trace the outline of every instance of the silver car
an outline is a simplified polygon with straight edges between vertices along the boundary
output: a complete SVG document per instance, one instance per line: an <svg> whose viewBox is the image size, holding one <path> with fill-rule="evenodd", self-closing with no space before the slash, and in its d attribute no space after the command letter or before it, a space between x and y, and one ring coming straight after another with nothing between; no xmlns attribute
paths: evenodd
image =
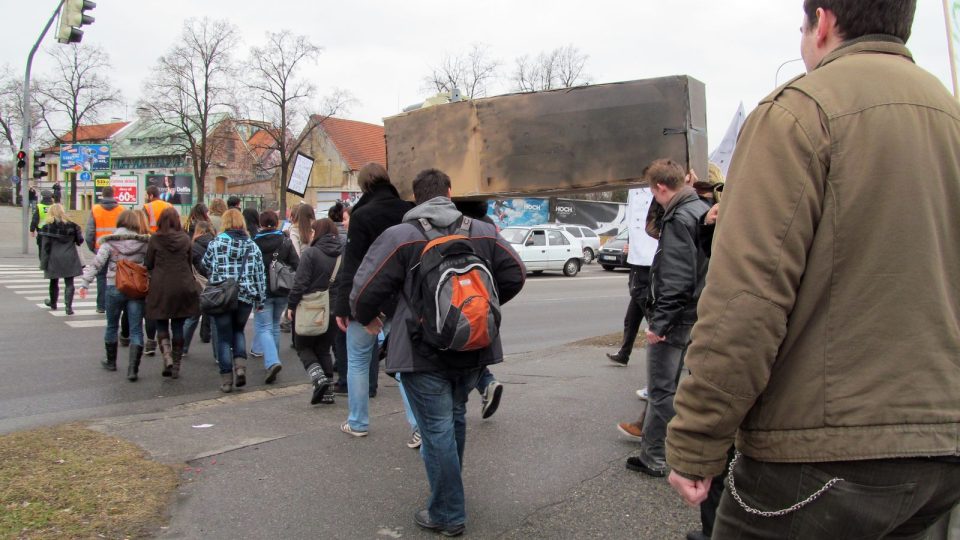
<svg viewBox="0 0 960 540"><path fill-rule="evenodd" d="M561 271L567 276L575 276L579 271L583 263L583 248L579 240L560 227L549 225L527 227L508 227L503 229L500 234L506 239L519 254L527 270L538 275L544 271Z"/></svg>

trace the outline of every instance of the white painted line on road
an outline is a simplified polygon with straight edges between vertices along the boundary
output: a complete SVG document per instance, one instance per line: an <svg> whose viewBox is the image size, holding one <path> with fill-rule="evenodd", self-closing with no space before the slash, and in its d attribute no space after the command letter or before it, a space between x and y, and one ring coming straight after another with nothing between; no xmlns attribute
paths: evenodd
<svg viewBox="0 0 960 540"><path fill-rule="evenodd" d="M73 316L94 316L98 315L102 316L102 314L98 314L95 309L91 310L76 310ZM64 312L60 311L50 311L49 313L54 316L59 317L63 317L67 316Z"/></svg>
<svg viewBox="0 0 960 540"><path fill-rule="evenodd" d="M39 301L48 299L48 295L45 295L41 296L37 296L25 297L26 300L31 301Z"/></svg>
<svg viewBox="0 0 960 540"><path fill-rule="evenodd" d="M99 319L95 320L88 320L70 321L66 321L66 324L74 328L85 328L106 327L107 323L105 319Z"/></svg>
<svg viewBox="0 0 960 540"><path fill-rule="evenodd" d="M38 292L46 292L49 288L48 284L37 284L33 285L8 285L7 288L13 289L18 294L34 294ZM96 291L95 287L88 288L88 293L92 293Z"/></svg>
<svg viewBox="0 0 960 540"><path fill-rule="evenodd" d="M45 279L41 278L24 279L20 279L4 280L0 281L0 285L4 285L24 283L36 283L39 281L49 281Z"/></svg>
<svg viewBox="0 0 960 540"><path fill-rule="evenodd" d="M75 302L71 305L75 308L80 307L96 307L96 301L92 302ZM40 308L47 308L48 306L41 304L35 304Z"/></svg>
<svg viewBox="0 0 960 540"><path fill-rule="evenodd" d="M0 271L0 277L9 277L32 276L42 276L44 271L38 270L20 270L18 271Z"/></svg>

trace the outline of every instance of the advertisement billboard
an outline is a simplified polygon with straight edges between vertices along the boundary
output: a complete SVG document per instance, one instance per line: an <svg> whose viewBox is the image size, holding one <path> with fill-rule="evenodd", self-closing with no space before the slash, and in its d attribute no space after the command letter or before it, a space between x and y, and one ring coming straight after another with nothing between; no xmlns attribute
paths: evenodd
<svg viewBox="0 0 960 540"><path fill-rule="evenodd" d="M160 199L175 205L193 205L193 193L194 179L192 174L175 174L173 175L146 175L145 180L145 187L156 186L160 192Z"/></svg>
<svg viewBox="0 0 960 540"><path fill-rule="evenodd" d="M111 177L99 177L95 179L95 201L99 203L101 199L101 192L103 187L112 186L114 191L114 199L119 204L132 206L138 203L139 188L138 183L138 177L134 175L119 175Z"/></svg>
<svg viewBox="0 0 960 540"><path fill-rule="evenodd" d="M60 165L61 171L72 171L76 172L89 171L107 171L111 169L110 158L110 146L103 144L64 144L60 146Z"/></svg>
<svg viewBox="0 0 960 540"><path fill-rule="evenodd" d="M614 236L624 227L627 216L627 205L620 203L582 200L576 199L557 199L555 209L556 221L560 223L586 226L601 236Z"/></svg>
<svg viewBox="0 0 960 540"><path fill-rule="evenodd" d="M501 228L512 226L532 226L546 223L549 219L549 199L531 198L515 198L511 199L498 199L488 203L488 214L497 225Z"/></svg>

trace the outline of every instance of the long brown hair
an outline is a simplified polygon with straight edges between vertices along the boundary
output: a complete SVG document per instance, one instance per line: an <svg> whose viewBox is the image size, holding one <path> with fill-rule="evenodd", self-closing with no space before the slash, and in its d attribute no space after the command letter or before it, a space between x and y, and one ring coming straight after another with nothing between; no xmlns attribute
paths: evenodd
<svg viewBox="0 0 960 540"><path fill-rule="evenodd" d="M300 239L301 245L310 245L312 233L311 225L314 223L315 215L313 208L309 205L305 203L299 207L294 221L300 235Z"/></svg>
<svg viewBox="0 0 960 540"><path fill-rule="evenodd" d="M336 235L339 233L335 222L328 218L324 218L315 221L312 226L313 238L311 242L311 245L324 236L329 234Z"/></svg>
<svg viewBox="0 0 960 540"><path fill-rule="evenodd" d="M176 209L172 207L168 207L162 211L157 221L157 234L168 234L176 232L182 232L183 230L179 214Z"/></svg>

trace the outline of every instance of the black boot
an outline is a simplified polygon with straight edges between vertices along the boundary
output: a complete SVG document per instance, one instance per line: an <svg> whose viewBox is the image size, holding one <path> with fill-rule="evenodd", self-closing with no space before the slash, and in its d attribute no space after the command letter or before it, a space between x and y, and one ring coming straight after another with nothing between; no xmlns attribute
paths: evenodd
<svg viewBox="0 0 960 540"><path fill-rule="evenodd" d="M73 285L69 285L64 288L65 313L69 316L75 314L72 308L75 291L75 287Z"/></svg>
<svg viewBox="0 0 960 540"><path fill-rule="evenodd" d="M118 344L115 342L111 343L105 343L106 358L102 362L102 366L109 371L116 371L116 364L118 349Z"/></svg>
<svg viewBox="0 0 960 540"><path fill-rule="evenodd" d="M52 310L56 310L59 294L59 287L58 280L50 280L49 285L49 299L44 301L44 304Z"/></svg>
<svg viewBox="0 0 960 540"><path fill-rule="evenodd" d="M129 360L127 377L129 381L133 382L138 379L138 373L143 351L143 346L134 345L129 348Z"/></svg>

